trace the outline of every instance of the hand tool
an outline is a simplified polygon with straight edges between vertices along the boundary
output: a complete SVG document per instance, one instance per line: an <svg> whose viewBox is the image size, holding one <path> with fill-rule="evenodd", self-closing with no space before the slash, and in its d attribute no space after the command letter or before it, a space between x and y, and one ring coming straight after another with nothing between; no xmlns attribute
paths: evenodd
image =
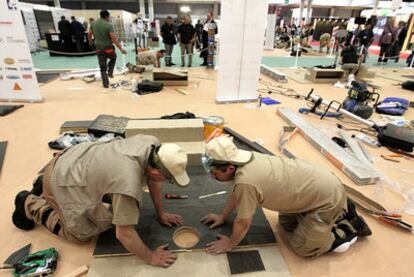
<svg viewBox="0 0 414 277"><path fill-rule="evenodd" d="M165 196L166 199L188 199L189 196L187 195L174 194L166 193Z"/></svg>
<svg viewBox="0 0 414 277"><path fill-rule="evenodd" d="M228 192L226 191L220 191L218 192L212 193L210 194L202 195L197 198L202 199L218 195L225 194Z"/></svg>

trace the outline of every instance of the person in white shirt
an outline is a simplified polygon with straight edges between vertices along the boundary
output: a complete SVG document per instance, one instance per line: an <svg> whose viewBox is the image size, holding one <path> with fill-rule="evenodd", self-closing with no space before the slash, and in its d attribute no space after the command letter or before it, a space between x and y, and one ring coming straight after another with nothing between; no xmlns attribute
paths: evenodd
<svg viewBox="0 0 414 277"><path fill-rule="evenodd" d="M146 36L147 28L145 20L143 17L142 13L138 13L137 15L136 24L136 38L138 39L137 44L137 45L140 49L141 47L144 48L146 47Z"/></svg>

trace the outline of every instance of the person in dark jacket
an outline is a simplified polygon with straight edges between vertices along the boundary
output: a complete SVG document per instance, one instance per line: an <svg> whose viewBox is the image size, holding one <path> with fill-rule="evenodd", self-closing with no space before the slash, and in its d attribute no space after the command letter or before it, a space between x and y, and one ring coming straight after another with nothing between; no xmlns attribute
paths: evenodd
<svg viewBox="0 0 414 277"><path fill-rule="evenodd" d="M365 63L367 55L368 55L368 50L374 40L374 34L373 32L371 23L367 22L369 23L366 23L364 30L361 31L359 35L359 41L362 48L363 45L363 47L362 54L363 52L362 62Z"/></svg>
<svg viewBox="0 0 414 277"><path fill-rule="evenodd" d="M80 22L76 20L74 16L72 16L71 19L71 29L72 35L75 41L76 45L76 52L82 52L82 42L84 38L85 30L84 26Z"/></svg>
<svg viewBox="0 0 414 277"><path fill-rule="evenodd" d="M398 27L395 45L395 61L396 63L399 61L399 57L400 53L405 41L407 35L407 31L406 22L401 21L398 23Z"/></svg>
<svg viewBox="0 0 414 277"><path fill-rule="evenodd" d="M61 42L63 43L65 52L70 52L71 38L71 25L69 21L67 20L66 20L65 16L62 16L61 19L58 24L58 30L59 28Z"/></svg>
<svg viewBox="0 0 414 277"><path fill-rule="evenodd" d="M173 21L172 17L168 16L165 23L161 28L161 35L163 39L163 42L165 46L165 62L166 66L169 66L176 65L172 63L172 56L174 45L177 43L175 34L174 29Z"/></svg>
<svg viewBox="0 0 414 277"><path fill-rule="evenodd" d="M196 47L197 49L201 49L202 37L203 29L203 25L200 20L198 20L196 25L195 26L196 31L197 35Z"/></svg>
<svg viewBox="0 0 414 277"><path fill-rule="evenodd" d="M211 12L210 11L207 15L207 20L204 24L204 25L202 33L202 50L200 54L200 58L201 56L204 60L204 62L200 65L203 66L207 66L208 50L208 32L209 28L214 27L215 31L215 35L216 34L218 33L218 29L216 24L214 20L213 13Z"/></svg>
<svg viewBox="0 0 414 277"><path fill-rule="evenodd" d="M190 16L186 15L185 17L184 15L184 23L179 26L177 33L181 48L181 59L182 67L186 66L185 65L185 55L187 52L188 58L188 67L192 67L192 59L193 47L196 37L196 32L194 27L191 23L191 19Z"/></svg>

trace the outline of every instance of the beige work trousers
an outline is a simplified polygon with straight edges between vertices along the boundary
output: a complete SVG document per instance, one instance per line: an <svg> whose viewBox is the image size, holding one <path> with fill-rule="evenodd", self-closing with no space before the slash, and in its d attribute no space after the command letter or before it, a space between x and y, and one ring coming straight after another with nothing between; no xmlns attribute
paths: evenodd
<svg viewBox="0 0 414 277"><path fill-rule="evenodd" d="M289 243L292 248L298 255L306 257L315 257L320 255L329 251L335 239L335 237L332 231L336 221L342 216L345 211L346 203L346 196L344 193L344 196L335 207L328 209L296 214L279 214L279 223L283 229L287 232Z"/></svg>
<svg viewBox="0 0 414 277"><path fill-rule="evenodd" d="M79 243L86 242L86 240L82 240L76 237L75 234L71 233L66 226L61 212L50 189L50 179L55 164L60 155L58 154L50 161L45 170L42 180L43 193L39 196L29 195L25 202L25 212L27 218L34 220L35 224L44 225L48 231L62 238Z"/></svg>
<svg viewBox="0 0 414 277"><path fill-rule="evenodd" d="M185 65L185 55L187 52L188 56L188 66L191 66L192 64L193 45L193 43L184 44L180 43L181 51L181 62L184 67Z"/></svg>

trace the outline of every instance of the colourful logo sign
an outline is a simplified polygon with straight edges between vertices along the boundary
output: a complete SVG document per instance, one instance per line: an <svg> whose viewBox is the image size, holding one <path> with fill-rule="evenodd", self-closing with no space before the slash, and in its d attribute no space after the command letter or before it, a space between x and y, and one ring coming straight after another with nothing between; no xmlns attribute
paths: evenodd
<svg viewBox="0 0 414 277"><path fill-rule="evenodd" d="M20 67L20 70L23 71L30 71L33 69L30 67Z"/></svg>
<svg viewBox="0 0 414 277"><path fill-rule="evenodd" d="M32 74L23 74L22 77L24 79L32 79L33 78Z"/></svg>
<svg viewBox="0 0 414 277"><path fill-rule="evenodd" d="M20 79L21 78L17 75L7 75L6 78L12 80Z"/></svg>
<svg viewBox="0 0 414 277"><path fill-rule="evenodd" d="M14 91L18 91L22 90L21 86L16 82L14 85L13 89Z"/></svg>
<svg viewBox="0 0 414 277"><path fill-rule="evenodd" d="M9 70L16 71L19 69L15 67L5 67L5 70Z"/></svg>
<svg viewBox="0 0 414 277"><path fill-rule="evenodd" d="M31 63L30 59L18 59L17 62L21 64L30 64Z"/></svg>
<svg viewBox="0 0 414 277"><path fill-rule="evenodd" d="M6 64L13 65L15 62L15 60L11 58L5 58L4 61Z"/></svg>

